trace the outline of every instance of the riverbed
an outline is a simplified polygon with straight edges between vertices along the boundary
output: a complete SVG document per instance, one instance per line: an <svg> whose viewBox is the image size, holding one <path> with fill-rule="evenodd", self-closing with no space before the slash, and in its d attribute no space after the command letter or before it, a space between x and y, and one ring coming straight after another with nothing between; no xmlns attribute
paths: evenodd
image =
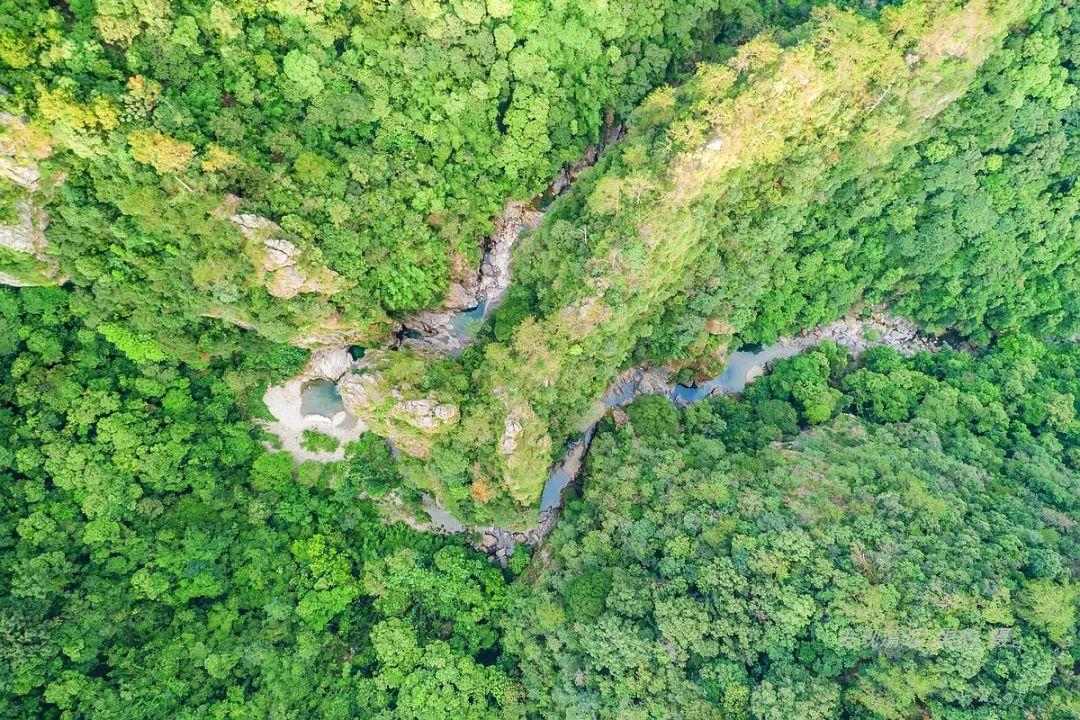
<svg viewBox="0 0 1080 720"><path fill-rule="evenodd" d="M825 340L831 340L857 356L870 347L886 345L908 355L923 350L931 351L938 348L938 342L920 333L917 327L907 319L880 313L872 313L865 317L851 316L758 349L745 349L731 353L723 372L707 381L693 386L679 385L673 381L669 372L661 368L631 368L620 375L599 400L581 428L581 436L568 444L564 457L552 469L542 491L537 528L519 535L542 537L551 527L561 505L566 488L577 478L588 452L598 421L610 410L628 405L643 394L663 395L681 408L711 398L743 392L750 383L770 370L775 361L792 357ZM433 526L441 532L456 533L470 529L432 501L425 504ZM484 532L492 528L473 528Z"/></svg>

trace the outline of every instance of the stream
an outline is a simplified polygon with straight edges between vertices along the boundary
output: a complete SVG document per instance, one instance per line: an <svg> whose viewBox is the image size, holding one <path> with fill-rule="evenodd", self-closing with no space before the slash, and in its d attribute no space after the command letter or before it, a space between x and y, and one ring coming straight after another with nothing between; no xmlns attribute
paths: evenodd
<svg viewBox="0 0 1080 720"><path fill-rule="evenodd" d="M639 395L660 394L666 396L680 408L712 397L742 392L749 383L765 372L773 361L797 355L810 344L786 339L757 351L739 351L732 353L722 374L696 386L674 385L667 388L666 378L658 378L648 370L635 368L625 373L608 389L601 401L605 410L630 405ZM564 490L577 477L598 423L594 422L584 430L581 438L571 444L565 457L551 472L543 490L540 509L541 516L561 507Z"/></svg>
<svg viewBox="0 0 1080 720"><path fill-rule="evenodd" d="M433 530L450 534L476 530L495 544L483 548L490 553L509 553L514 543L538 543L556 521L565 490L579 475L598 423L608 411L628 405L642 395L663 395L680 408L713 397L742 392L751 381L764 374L775 360L792 357L823 340L832 340L856 356L871 346L888 345L906 354L937 348L937 342L919 334L917 327L905 319L874 312L865 317L851 316L756 350L742 350L731 353L723 372L709 380L691 387L674 383L669 372L660 368L638 367L623 372L598 400L580 427L580 435L567 445L565 455L551 470L540 495L538 525L524 531L466 526L431 495L424 495L423 504ZM343 347L330 347L316 351L304 372L284 384L269 388L263 399L276 422L263 422L264 427L279 438L281 448L291 453L298 463L307 460L327 462L344 460L345 446L369 429L346 411L338 384L362 354ZM484 298L472 309L445 314L458 347L469 344L500 298ZM303 435L310 430L338 439L339 447L331 452L306 448ZM396 448L390 443L392 455L397 456Z"/></svg>
<svg viewBox="0 0 1080 720"><path fill-rule="evenodd" d="M824 340L831 340L857 356L870 347L886 345L906 354L937 349L937 342L920 334L917 327L906 319L879 313L872 313L864 318L851 316L805 332L794 338L783 338L773 344L757 350L741 350L731 353L723 372L708 381L692 386L675 384L665 370L650 368L630 368L610 385L591 415L591 421L583 427L580 437L569 444L562 460L553 467L542 491L537 530L540 537L550 528L562 503L565 490L577 477L586 456L600 418L609 410L626 406L642 395L663 395L680 408L713 397L740 393L757 378L765 374L776 360L791 358ZM465 527L460 521L433 502L425 505L434 527L449 533L461 532Z"/></svg>
<svg viewBox="0 0 1080 720"><path fill-rule="evenodd" d="M693 387L669 383L665 375L646 369L635 368L623 373L617 381L610 386L600 401L602 408L601 415L609 409L623 407L630 404L641 395L652 394L664 395L681 407L712 397L742 392L749 382L764 373L773 361L794 356L813 343L802 340L789 340L785 339L758 351L739 351L732 353L723 373L702 384ZM595 421L585 427L580 437L569 444L563 458L551 471L543 489L539 509L541 526L561 506L565 489L578 477L599 421ZM425 494L424 507L434 528L450 534L463 532L467 526Z"/></svg>

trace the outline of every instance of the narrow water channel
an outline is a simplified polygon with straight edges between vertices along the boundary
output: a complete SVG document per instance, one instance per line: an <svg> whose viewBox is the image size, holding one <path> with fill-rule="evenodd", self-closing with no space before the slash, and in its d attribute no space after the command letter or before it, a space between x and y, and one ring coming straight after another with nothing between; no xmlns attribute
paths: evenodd
<svg viewBox="0 0 1080 720"><path fill-rule="evenodd" d="M805 348L805 344L783 340L757 351L738 351L731 354L723 372L710 380L697 386L675 385L665 396L681 407L713 397L742 392L753 379L764 373L772 361L797 355ZM577 476L595 431L596 422L586 428L580 439L571 444L565 457L551 472L543 490L540 509L542 515L561 506L563 491ZM641 371L632 371L610 387L601 400L606 408L622 407L630 404L642 394L656 394L655 388L643 387Z"/></svg>

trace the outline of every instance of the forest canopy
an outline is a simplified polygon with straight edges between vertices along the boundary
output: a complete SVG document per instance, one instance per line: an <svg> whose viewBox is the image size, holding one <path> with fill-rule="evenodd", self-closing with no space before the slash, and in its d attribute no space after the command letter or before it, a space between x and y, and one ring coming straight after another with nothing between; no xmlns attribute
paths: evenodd
<svg viewBox="0 0 1080 720"><path fill-rule="evenodd" d="M979 358L949 351L906 358L885 347L870 351L853 367L845 352L829 344L786 362L750 388L745 397L698 404L678 413L665 398L643 397L620 428L607 421L593 445L582 499L571 503L544 551L550 557L534 586L508 614L506 650L519 658L525 689L538 717L611 718L964 718L1007 717L1072 718L1080 710L1077 558L1080 487L1077 406L1080 357L1075 344L1056 348L1018 337Z"/></svg>
<svg viewBox="0 0 1080 720"><path fill-rule="evenodd" d="M0 720L307 718L357 720L1077 720L1080 710L1080 7L1068 0L276 0L0 0Z"/></svg>
<svg viewBox="0 0 1080 720"><path fill-rule="evenodd" d="M1080 691L1076 684L1080 492L1080 350L1014 337L979 355L949 351L906 358L882 347L856 361L830 343L779 364L740 398L725 398L677 410L663 397L642 397L619 423L605 419L589 457L582 499L572 501L544 547L504 571L460 541L386 524L359 494L398 480L383 445L358 447L351 462L305 466L260 447L220 367L199 370L158 360L135 365L99 334L77 324L60 289L0 290L0 369L13 380L0 389L0 562L0 716L14 718L92 717L157 718L228 716L477 720L492 718L890 718L1075 717Z"/></svg>
<svg viewBox="0 0 1080 720"><path fill-rule="evenodd" d="M508 0L437 2L168 2L51 3L46 0L0 1L0 106L12 144L43 170L36 201L49 215L49 252L79 291L80 302L96 323L122 317L133 331L153 336L176 352L189 348L200 318L209 315L245 325L278 342L342 331L369 341L386 333L386 314L436 305L443 299L455 265L478 265L480 244L506 199L536 197L557 171L603 141L647 92L709 54L730 54L730 45L768 27L788 27L806 18L809 4L742 2L730 7L715 0L610 3L597 1L515 3ZM342 281L335 286L319 285L286 299L268 293L239 231L217 212L230 196L242 199L243 211L272 220L311 265L329 267ZM35 271L0 255L0 271L37 282ZM30 122L26 128L12 126L16 116Z"/></svg>

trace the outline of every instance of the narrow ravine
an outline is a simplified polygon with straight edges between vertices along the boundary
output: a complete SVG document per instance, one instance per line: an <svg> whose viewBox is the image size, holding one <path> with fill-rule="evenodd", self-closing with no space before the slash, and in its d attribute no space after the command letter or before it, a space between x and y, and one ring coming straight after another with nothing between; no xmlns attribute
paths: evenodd
<svg viewBox="0 0 1080 720"><path fill-rule="evenodd" d="M663 395L682 407L714 397L740 393L752 382L768 372L776 360L793 357L825 340L830 340L857 356L872 346L889 346L906 355L912 355L920 351L935 351L942 346L941 341L923 334L907 319L882 313L872 313L865 317L853 316L802 333L792 338L783 338L774 344L755 351L737 351L731 354L723 372L710 380L692 387L675 383L670 372L662 368L630 368L612 383L597 404L579 438L569 444L563 458L552 468L542 494L537 525L525 531L511 531L494 527L470 528L426 496L425 506L434 529L451 534L474 531L482 535L477 547L503 562L512 553L515 544L535 545L541 542L557 521L566 490L579 477L598 423L609 412L618 412L642 395Z"/></svg>
<svg viewBox="0 0 1080 720"><path fill-rule="evenodd" d="M731 353L722 374L692 386L677 384L668 369L653 367L634 367L623 372L610 386L583 421L580 434L568 444L562 459L552 467L541 495L536 524L529 529L514 531L499 527L469 526L454 516L436 498L425 492L422 506L429 520L409 519L412 527L447 534L475 533L479 538L475 546L505 563L517 544L538 545L557 521L566 489L578 478L599 420L647 394L666 396L680 408L712 397L742 392L748 384L768 371L775 360L791 357L827 338L857 355L871 346L888 345L905 353L936 349L937 342L921 335L910 321L881 313L871 313L865 317L852 316L755 350L741 350ZM476 269L456 271L447 298L440 307L406 316L386 344L386 350L409 349L454 356L474 341L484 322L501 303L510 286L513 250L523 233L540 225L547 205L570 187L575 177L597 160L600 150L591 150L580 162L563 171L543 195L530 202L509 201L495 221L493 232L485 242L483 260ZM370 428L346 411L339 383L352 370L364 373L363 353L344 345L317 349L303 371L283 385L269 388L263 400L277 421L261 423L297 461L330 462L344 460L345 446ZM305 446L305 433L329 435L340 443L336 451L312 450Z"/></svg>
<svg viewBox="0 0 1080 720"><path fill-rule="evenodd" d="M933 351L942 345L938 340L921 334L911 321L882 313L871 313L864 317L854 315L759 349L732 352L722 374L694 386L677 385L668 369L652 367L637 367L626 370L608 388L584 421L579 437L569 443L561 460L552 467L542 493L536 525L524 530L511 530L494 526L468 526L426 492L422 504L429 520L409 522L414 528L446 534L475 533L477 548L505 563L518 544L533 546L541 542L557 521L567 487L576 481L584 464L597 424L608 412L616 413L642 395L663 395L681 407L715 397L742 392L751 382L768 372L775 360L792 357L825 340L832 340L856 356L871 347L886 345L908 355L924 350ZM261 423L266 430L278 437L281 449L291 453L298 462L309 460L328 462L344 460L346 445L369 429L346 411L337 383L361 362L343 346L317 350L302 373L282 385L268 388L264 400L277 421ZM333 451L312 451L304 446L304 432L317 432L339 440L339 447Z"/></svg>

